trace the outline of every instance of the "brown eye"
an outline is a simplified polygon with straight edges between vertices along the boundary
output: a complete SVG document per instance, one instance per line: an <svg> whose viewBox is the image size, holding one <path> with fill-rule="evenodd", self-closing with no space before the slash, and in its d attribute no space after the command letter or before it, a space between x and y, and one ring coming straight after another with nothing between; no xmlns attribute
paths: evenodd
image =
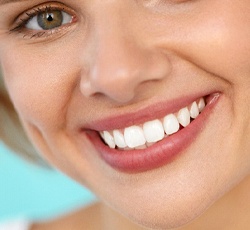
<svg viewBox="0 0 250 230"><path fill-rule="evenodd" d="M72 16L63 11L59 10L50 10L52 11L47 11L41 12L39 13L28 21L25 27L32 30L50 30L63 25L64 24L70 23L72 20Z"/></svg>

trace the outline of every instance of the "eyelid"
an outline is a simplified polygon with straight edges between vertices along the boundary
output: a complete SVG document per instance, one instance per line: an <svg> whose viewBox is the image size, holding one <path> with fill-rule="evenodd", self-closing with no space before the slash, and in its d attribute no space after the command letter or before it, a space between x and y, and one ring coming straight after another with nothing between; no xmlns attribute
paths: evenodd
<svg viewBox="0 0 250 230"><path fill-rule="evenodd" d="M45 3L37 5L25 11L19 15L18 15L14 21L13 26L10 30L12 33L12 31L16 31L24 29L25 30L30 30L26 28L25 27L25 26L28 22L30 20L34 17L38 15L39 13L46 12L46 10L59 10L64 12L72 16L72 23L76 21L76 12L72 9L64 4L56 2L47 2L49 3Z"/></svg>

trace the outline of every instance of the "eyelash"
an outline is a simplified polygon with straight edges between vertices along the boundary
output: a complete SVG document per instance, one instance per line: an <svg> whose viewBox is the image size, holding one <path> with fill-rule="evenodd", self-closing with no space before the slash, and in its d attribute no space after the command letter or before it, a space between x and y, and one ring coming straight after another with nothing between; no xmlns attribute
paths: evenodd
<svg viewBox="0 0 250 230"><path fill-rule="evenodd" d="M53 3L49 3L49 4L40 5L33 8L19 15L15 21L15 27L10 29L10 33L15 32L21 34L23 34L23 38L29 37L30 38L41 38L50 36L57 32L59 32L67 28L73 23L76 21L76 17L73 11L74 10L66 9L64 8L68 8L63 5L56 3L56 5L53 5ZM63 24L60 26L51 29L45 30L35 30L27 28L26 27L30 20L42 13L50 12L51 11L58 11L63 12L69 14L72 18L71 22L69 23Z"/></svg>

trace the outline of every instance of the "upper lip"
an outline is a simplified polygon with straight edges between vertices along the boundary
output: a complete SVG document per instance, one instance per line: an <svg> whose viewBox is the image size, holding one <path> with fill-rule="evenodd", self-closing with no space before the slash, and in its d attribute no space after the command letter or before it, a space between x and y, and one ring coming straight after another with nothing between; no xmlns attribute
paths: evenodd
<svg viewBox="0 0 250 230"><path fill-rule="evenodd" d="M99 131L121 129L134 125L138 125L150 120L159 119L169 114L174 113L185 107L189 105L194 101L200 98L205 97L214 93L212 92L204 94L204 91L203 93L192 95L183 96L172 100L163 101L159 102L149 105L143 107L137 110L132 111L109 116L99 120L96 120L90 123L84 125L84 129L83 127L82 130L92 130Z"/></svg>

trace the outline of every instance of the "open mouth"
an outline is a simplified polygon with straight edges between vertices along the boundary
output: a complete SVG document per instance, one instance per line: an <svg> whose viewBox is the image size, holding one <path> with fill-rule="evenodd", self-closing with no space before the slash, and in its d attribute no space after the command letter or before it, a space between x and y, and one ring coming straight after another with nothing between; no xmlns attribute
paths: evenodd
<svg viewBox="0 0 250 230"><path fill-rule="evenodd" d="M157 119L145 122L144 124L136 125L131 126L124 129L120 129L108 131L103 131L99 132L100 135L105 143L111 148L117 148L121 150L144 149L154 144L171 135L176 133L183 128L187 127L192 121L196 119L206 106L205 98L202 97L198 100L193 102L188 106L180 109L177 113L172 113L167 115L160 119Z"/></svg>
<svg viewBox="0 0 250 230"><path fill-rule="evenodd" d="M188 100L187 104L182 102L173 105L173 108L179 107L179 109L171 109L172 107L167 108L167 111L174 111L165 113L163 109L152 109L148 117L143 112L136 113L131 116L127 115L110 119L95 123L90 132L86 133L100 157L111 167L120 171L130 173L136 173L154 169L170 163L194 142L196 141L199 134L203 129L207 122L206 122L212 113L213 109L221 97L221 93L215 93L193 100ZM140 121L137 126L135 121ZM157 117L157 119L150 119L150 118ZM181 104L185 106L177 106ZM118 127L113 129L110 127ZM127 126L123 124L128 124Z"/></svg>

